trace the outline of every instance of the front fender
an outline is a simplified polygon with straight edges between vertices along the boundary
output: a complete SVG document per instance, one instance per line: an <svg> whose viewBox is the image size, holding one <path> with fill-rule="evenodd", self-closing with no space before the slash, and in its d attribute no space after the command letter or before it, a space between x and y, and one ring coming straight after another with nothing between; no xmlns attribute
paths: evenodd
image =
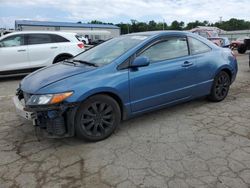
<svg viewBox="0 0 250 188"><path fill-rule="evenodd" d="M83 93L82 95L77 98L77 102L79 103L82 102L88 98L94 95L99 94L107 94L113 96L115 96L115 100L120 99L117 102L121 103L122 117L123 120L127 119L130 115L130 104L127 98L121 95L116 89L109 87L100 87L102 88L97 88Z"/></svg>
<svg viewBox="0 0 250 188"><path fill-rule="evenodd" d="M125 99L123 98L115 88L107 87L99 87L101 88L97 88L90 90L89 90L85 92L76 99L78 103L79 102L83 101L85 100L91 96L96 94L103 93L110 93L115 95L120 98L120 99L123 103Z"/></svg>

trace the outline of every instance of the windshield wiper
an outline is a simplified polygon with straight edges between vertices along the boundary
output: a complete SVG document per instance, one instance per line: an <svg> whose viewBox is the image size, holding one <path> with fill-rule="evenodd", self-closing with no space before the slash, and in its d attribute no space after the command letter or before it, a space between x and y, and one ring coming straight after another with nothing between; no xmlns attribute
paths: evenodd
<svg viewBox="0 0 250 188"><path fill-rule="evenodd" d="M65 60L62 62L70 63L75 65L77 64L73 62L75 61Z"/></svg>
<svg viewBox="0 0 250 188"><path fill-rule="evenodd" d="M91 66L98 67L98 65L94 63L82 60L79 60L73 59L73 62L77 62Z"/></svg>

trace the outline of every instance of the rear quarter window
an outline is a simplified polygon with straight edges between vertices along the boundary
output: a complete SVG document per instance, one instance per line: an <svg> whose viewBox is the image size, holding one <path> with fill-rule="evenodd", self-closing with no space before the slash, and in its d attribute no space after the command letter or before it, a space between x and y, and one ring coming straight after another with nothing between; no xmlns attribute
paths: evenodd
<svg viewBox="0 0 250 188"><path fill-rule="evenodd" d="M189 44L191 53L192 54L194 55L197 54L205 53L211 51L211 48L209 46L202 42L192 37L188 37Z"/></svg>

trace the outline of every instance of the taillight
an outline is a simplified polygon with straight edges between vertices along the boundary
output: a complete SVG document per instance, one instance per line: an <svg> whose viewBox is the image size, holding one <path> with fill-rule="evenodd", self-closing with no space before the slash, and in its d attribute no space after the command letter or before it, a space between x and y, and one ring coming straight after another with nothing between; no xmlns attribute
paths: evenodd
<svg viewBox="0 0 250 188"><path fill-rule="evenodd" d="M232 51L231 50L231 54L235 57L236 57L235 53Z"/></svg>
<svg viewBox="0 0 250 188"><path fill-rule="evenodd" d="M77 44L79 48L84 48L84 44L83 43L79 43Z"/></svg>
<svg viewBox="0 0 250 188"><path fill-rule="evenodd" d="M236 55L232 50L231 52L232 56L235 61L236 59Z"/></svg>

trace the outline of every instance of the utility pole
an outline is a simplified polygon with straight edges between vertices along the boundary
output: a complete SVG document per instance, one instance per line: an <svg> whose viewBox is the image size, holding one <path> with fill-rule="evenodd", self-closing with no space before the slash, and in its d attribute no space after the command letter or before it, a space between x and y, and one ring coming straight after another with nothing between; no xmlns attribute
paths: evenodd
<svg viewBox="0 0 250 188"><path fill-rule="evenodd" d="M163 21L163 29L164 31L165 20L164 18Z"/></svg>

